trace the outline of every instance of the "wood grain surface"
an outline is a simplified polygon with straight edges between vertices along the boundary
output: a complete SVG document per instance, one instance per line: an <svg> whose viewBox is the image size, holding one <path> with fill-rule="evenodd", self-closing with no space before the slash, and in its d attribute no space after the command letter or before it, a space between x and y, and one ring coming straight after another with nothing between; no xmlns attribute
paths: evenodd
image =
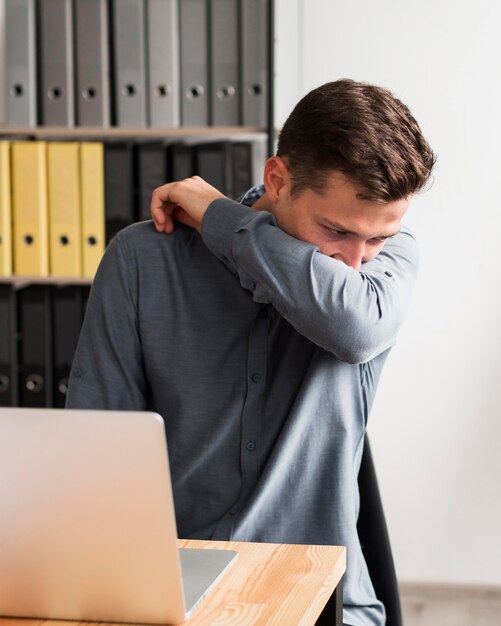
<svg viewBox="0 0 501 626"><path fill-rule="evenodd" d="M345 571L345 548L336 546L322 546L221 542L181 541L183 547L202 547L234 549L238 552L237 562L228 570L220 582L188 622L192 626L212 625L217 626L234 626L247 625L264 626L305 625L314 624Z"/></svg>
<svg viewBox="0 0 501 626"><path fill-rule="evenodd" d="M346 551L344 547L334 546L324 546L179 540L180 547L220 549L231 549L238 552L237 559L185 624L192 626L305 626L313 625L344 574L346 566ZM0 626L74 626L80 622L0 618Z"/></svg>

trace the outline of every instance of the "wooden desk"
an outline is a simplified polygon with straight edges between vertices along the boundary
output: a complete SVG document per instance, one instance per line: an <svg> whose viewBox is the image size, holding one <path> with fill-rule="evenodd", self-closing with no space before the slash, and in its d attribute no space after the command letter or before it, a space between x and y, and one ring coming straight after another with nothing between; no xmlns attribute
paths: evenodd
<svg viewBox="0 0 501 626"><path fill-rule="evenodd" d="M220 583L210 594L188 622L189 626L248 626L274 626L313 625L340 582L346 568L345 547L225 542L181 541L182 547L220 547L236 550L238 554L237 560L225 574Z"/></svg>
<svg viewBox="0 0 501 626"><path fill-rule="evenodd" d="M325 607L330 614L329 623L342 626L342 579L346 566L346 551L344 547L332 546L320 546L181 540L179 546L202 548L226 548L238 551L237 559L196 611L191 619L186 622L187 626L307 626L315 624ZM74 622L14 619L4 618L0 620L0 626L74 626ZM332 620L335 613L338 621Z"/></svg>

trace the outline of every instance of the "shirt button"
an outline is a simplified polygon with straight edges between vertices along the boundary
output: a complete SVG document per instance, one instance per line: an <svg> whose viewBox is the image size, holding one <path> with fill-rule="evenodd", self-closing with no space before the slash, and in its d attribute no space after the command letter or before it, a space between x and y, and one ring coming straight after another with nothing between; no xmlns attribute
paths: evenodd
<svg viewBox="0 0 501 626"><path fill-rule="evenodd" d="M259 373L253 373L251 377L252 382L257 383L260 381L261 377Z"/></svg>
<svg viewBox="0 0 501 626"><path fill-rule="evenodd" d="M246 445L246 449L249 451L254 451L256 447L256 445L254 441L248 441Z"/></svg>
<svg viewBox="0 0 501 626"><path fill-rule="evenodd" d="M75 368L73 372L74 377L78 377L77 378L81 377L82 373L80 369L79 368Z"/></svg>

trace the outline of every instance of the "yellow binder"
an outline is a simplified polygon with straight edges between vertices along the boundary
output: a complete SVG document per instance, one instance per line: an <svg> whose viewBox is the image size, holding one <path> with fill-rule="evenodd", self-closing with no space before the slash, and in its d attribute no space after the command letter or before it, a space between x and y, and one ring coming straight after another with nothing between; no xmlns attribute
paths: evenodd
<svg viewBox="0 0 501 626"><path fill-rule="evenodd" d="M19 275L40 276L47 276L49 272L48 245L47 179L46 142L38 141L21 141L12 143L12 177L14 272Z"/></svg>
<svg viewBox="0 0 501 626"><path fill-rule="evenodd" d="M81 220L80 193L80 151L78 142L49 142L48 147L48 173L49 211L50 271L52 276L64 276L79 277L82 273Z"/></svg>
<svg viewBox="0 0 501 626"><path fill-rule="evenodd" d="M11 196L10 157L10 143L7 141L0 141L0 276L10 276L12 273L12 219Z"/></svg>
<svg viewBox="0 0 501 626"><path fill-rule="evenodd" d="M105 249L105 214L104 209L105 205L104 196L104 151L102 143L92 142L81 143L81 187L83 268L83 276L91 278L94 276Z"/></svg>

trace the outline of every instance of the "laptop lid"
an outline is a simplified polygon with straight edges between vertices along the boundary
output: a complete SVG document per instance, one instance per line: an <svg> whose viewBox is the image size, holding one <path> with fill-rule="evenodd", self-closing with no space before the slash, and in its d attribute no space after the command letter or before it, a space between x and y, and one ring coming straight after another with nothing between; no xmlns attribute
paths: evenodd
<svg viewBox="0 0 501 626"><path fill-rule="evenodd" d="M183 589L170 476L163 419L156 413L11 408L0 411L0 615L65 619L150 623L179 623L187 614ZM223 569L232 557L228 554Z"/></svg>

